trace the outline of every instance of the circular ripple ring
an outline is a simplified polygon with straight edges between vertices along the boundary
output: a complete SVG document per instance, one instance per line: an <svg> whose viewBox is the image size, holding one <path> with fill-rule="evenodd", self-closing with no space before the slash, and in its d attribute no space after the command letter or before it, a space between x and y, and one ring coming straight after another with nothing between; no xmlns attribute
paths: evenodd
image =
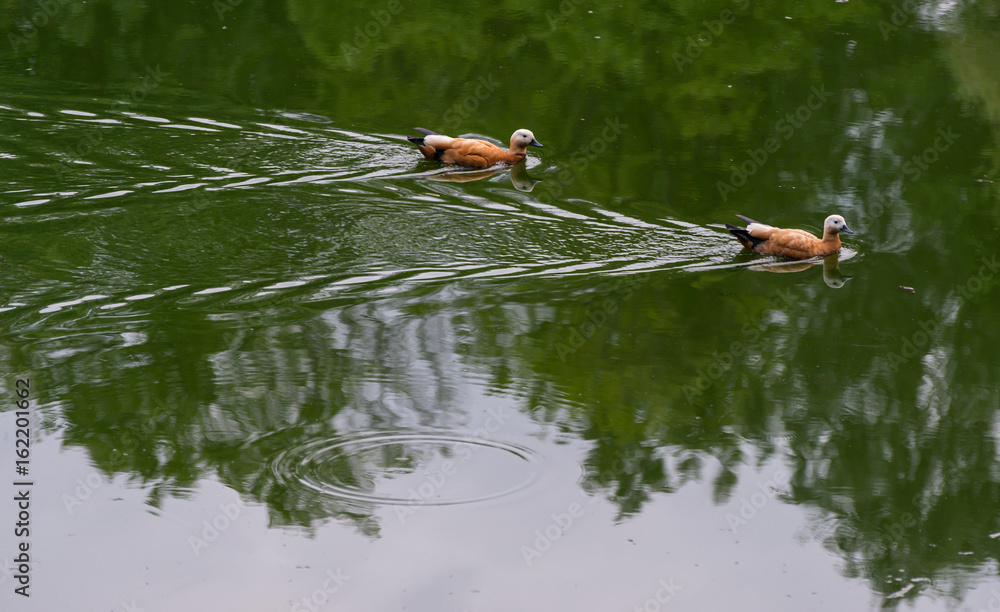
<svg viewBox="0 0 1000 612"><path fill-rule="evenodd" d="M533 483L538 475L533 453L524 447L498 441L451 432L384 432L365 432L328 439L313 440L286 450L275 458L272 467L277 477L291 486L302 486L328 497L348 501L382 505L439 506L474 503L499 498L523 489ZM524 465L524 475L516 482L499 489L428 499L412 494L406 495L367 491L353 483L346 483L338 479L335 467L347 464L364 453L375 451L389 446L412 447L468 447L472 456L482 452L500 453L519 459Z"/></svg>

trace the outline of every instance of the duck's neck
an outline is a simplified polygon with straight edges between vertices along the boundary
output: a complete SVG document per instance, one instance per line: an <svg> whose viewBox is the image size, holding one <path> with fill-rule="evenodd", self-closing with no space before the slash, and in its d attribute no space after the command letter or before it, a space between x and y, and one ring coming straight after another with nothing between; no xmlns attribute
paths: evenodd
<svg viewBox="0 0 1000 612"><path fill-rule="evenodd" d="M825 243L835 245L839 250L841 243L838 231L830 230L824 230L823 242Z"/></svg>

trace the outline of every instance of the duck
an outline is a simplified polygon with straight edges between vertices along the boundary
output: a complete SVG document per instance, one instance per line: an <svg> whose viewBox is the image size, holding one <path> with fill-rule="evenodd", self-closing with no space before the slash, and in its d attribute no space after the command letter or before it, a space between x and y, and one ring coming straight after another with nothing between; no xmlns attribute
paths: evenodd
<svg viewBox="0 0 1000 612"><path fill-rule="evenodd" d="M417 145L424 157L431 160L462 165L478 169L484 169L499 163L516 164L526 159L528 146L544 147L536 139L532 132L526 129L518 129L511 135L509 151L487 141L468 138L454 138L422 128L414 128L425 137L410 136L406 138Z"/></svg>
<svg viewBox="0 0 1000 612"><path fill-rule="evenodd" d="M817 256L825 256L839 251L842 246L839 233L855 234L847 225L842 215L832 214L824 220L822 240L807 231L798 229L782 229L763 224L741 215L735 215L748 224L745 229L726 223L726 227L740 242L745 248L759 253L777 255L794 259L804 259Z"/></svg>

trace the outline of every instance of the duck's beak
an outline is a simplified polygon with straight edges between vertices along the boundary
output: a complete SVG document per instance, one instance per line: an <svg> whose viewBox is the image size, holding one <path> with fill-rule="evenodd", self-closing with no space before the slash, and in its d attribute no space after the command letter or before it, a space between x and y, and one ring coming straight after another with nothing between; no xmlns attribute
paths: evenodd
<svg viewBox="0 0 1000 612"><path fill-rule="evenodd" d="M535 146L541 148L543 147L543 145L533 138L531 142L530 141L529 146Z"/></svg>
<svg viewBox="0 0 1000 612"><path fill-rule="evenodd" d="M845 224L841 230L839 231L845 232L849 234L853 234L856 233L852 230Z"/></svg>

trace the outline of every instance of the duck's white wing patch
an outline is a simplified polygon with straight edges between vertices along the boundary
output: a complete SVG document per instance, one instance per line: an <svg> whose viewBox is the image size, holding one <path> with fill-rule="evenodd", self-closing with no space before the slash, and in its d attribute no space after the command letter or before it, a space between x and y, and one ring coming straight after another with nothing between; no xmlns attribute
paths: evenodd
<svg viewBox="0 0 1000 612"><path fill-rule="evenodd" d="M424 144L435 148L436 149L447 149L454 139L448 136L436 134L424 137Z"/></svg>
<svg viewBox="0 0 1000 612"><path fill-rule="evenodd" d="M759 237L766 237L775 229L771 226L759 223L752 223L748 224L746 229L751 236L758 237L758 233L762 235Z"/></svg>

